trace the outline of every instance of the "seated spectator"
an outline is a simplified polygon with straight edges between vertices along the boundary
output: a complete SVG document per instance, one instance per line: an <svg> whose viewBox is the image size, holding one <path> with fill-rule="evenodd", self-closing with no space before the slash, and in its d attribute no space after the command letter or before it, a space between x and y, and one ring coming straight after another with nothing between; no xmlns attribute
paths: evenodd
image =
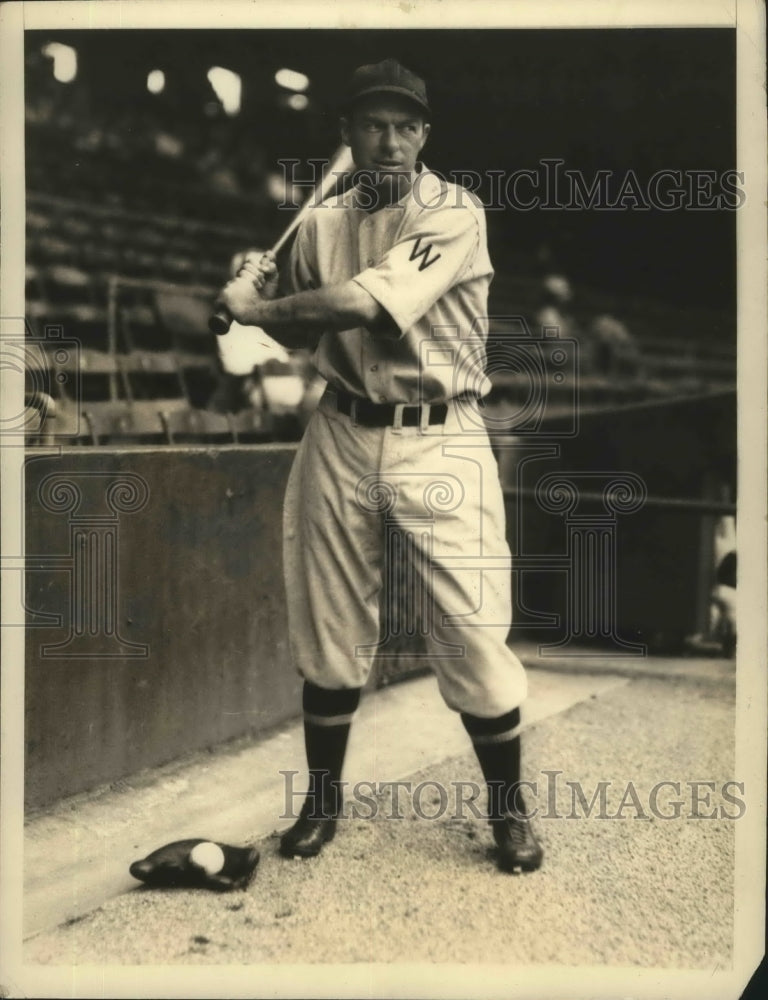
<svg viewBox="0 0 768 1000"><path fill-rule="evenodd" d="M580 328L570 309L573 293L571 285L567 278L558 274L550 274L543 280L539 294L539 306L534 317L535 323L542 331L556 329L559 337L576 339L579 345L579 366L582 371L592 370L592 346L590 341L583 336L583 332Z"/></svg>
<svg viewBox="0 0 768 1000"><path fill-rule="evenodd" d="M730 658L735 655L737 633L736 632L736 586L737 556L735 551L730 551L723 558L717 568L715 584L711 594L711 634L720 643L724 655Z"/></svg>
<svg viewBox="0 0 768 1000"><path fill-rule="evenodd" d="M685 645L689 652L697 655L734 657L737 643L737 613L736 592L737 555L735 549L726 553L717 565L714 584L710 593L709 620L707 633L697 633L686 638Z"/></svg>
<svg viewBox="0 0 768 1000"><path fill-rule="evenodd" d="M590 326L590 339L592 343L594 368L599 374L610 375L636 376L640 373L640 352L636 341L624 323L608 313L595 317Z"/></svg>

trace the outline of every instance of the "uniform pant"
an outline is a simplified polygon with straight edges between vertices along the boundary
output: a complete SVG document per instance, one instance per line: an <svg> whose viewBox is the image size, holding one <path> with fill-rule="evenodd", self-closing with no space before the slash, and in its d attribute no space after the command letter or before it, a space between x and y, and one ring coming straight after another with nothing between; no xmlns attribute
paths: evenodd
<svg viewBox="0 0 768 1000"><path fill-rule="evenodd" d="M445 424L426 427L374 428L356 425L352 417L337 412L334 393L328 388L311 419L299 447L288 482L284 511L284 565L292 656L301 676L319 687L331 689L363 687L378 651L386 650L389 636L381 634L381 606L387 587L398 588L400 615L390 626L418 627L445 703L454 710L492 719L521 705L527 689L524 667L506 644L511 618L511 563L505 532L504 504L495 461L476 402L450 401Z"/></svg>

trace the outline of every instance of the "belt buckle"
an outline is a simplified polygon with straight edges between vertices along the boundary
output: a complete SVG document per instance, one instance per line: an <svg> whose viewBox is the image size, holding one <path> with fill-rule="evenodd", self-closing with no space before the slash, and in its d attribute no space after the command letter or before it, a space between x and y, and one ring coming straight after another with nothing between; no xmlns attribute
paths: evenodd
<svg viewBox="0 0 768 1000"><path fill-rule="evenodd" d="M421 404L421 413L419 426L421 435L428 433L430 425L429 421L431 410L431 404Z"/></svg>
<svg viewBox="0 0 768 1000"><path fill-rule="evenodd" d="M404 411L407 404L403 403L396 403L394 406L394 417L392 427L393 433L401 433L403 426L403 421Z"/></svg>

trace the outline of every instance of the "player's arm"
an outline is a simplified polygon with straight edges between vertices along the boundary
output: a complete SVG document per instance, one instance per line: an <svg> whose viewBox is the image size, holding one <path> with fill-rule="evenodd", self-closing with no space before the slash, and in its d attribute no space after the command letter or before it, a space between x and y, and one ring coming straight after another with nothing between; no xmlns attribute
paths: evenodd
<svg viewBox="0 0 768 1000"><path fill-rule="evenodd" d="M352 281L372 296L392 319L393 326L403 334L419 321L438 300L456 285L474 275L491 274L490 262L483 262L475 268L481 246L481 216L475 208L450 204L424 208L409 226L404 227L397 240L377 264L356 275Z"/></svg>
<svg viewBox="0 0 768 1000"><path fill-rule="evenodd" d="M241 324L260 326L288 348L314 347L322 333L364 327L374 334L398 336L399 332L385 308L370 294L353 280L304 291L280 298L267 298L261 293L271 291L271 272L266 273L257 266L250 269L246 268L223 288L219 300Z"/></svg>

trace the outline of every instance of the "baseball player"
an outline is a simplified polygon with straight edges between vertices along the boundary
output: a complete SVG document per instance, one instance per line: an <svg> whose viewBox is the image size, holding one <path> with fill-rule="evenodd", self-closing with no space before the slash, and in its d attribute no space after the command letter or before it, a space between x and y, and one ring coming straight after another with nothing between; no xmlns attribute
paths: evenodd
<svg viewBox="0 0 768 1000"><path fill-rule="evenodd" d="M278 277L273 253L247 259L239 275L225 287L219 300L240 323L259 325L288 347L313 346L315 365L328 384L299 447L287 487L284 512L284 563L292 654L302 676L305 743L311 785L298 821L280 839L285 856L315 856L334 835L342 804L339 785L350 726L380 641L380 600L393 551L408 560L411 594L426 630L425 641L445 703L460 714L489 787L489 815L501 870L535 870L544 854L530 827L520 789L520 706L526 695L525 669L506 643L511 614L511 580L501 487L478 402L491 388L484 371L488 289L492 276L483 209L464 188L446 183L417 159L430 133L430 113L424 81L392 59L355 70L346 97L340 129L356 165L356 182L344 195L315 209L300 227L291 253L291 294L277 298Z"/></svg>

